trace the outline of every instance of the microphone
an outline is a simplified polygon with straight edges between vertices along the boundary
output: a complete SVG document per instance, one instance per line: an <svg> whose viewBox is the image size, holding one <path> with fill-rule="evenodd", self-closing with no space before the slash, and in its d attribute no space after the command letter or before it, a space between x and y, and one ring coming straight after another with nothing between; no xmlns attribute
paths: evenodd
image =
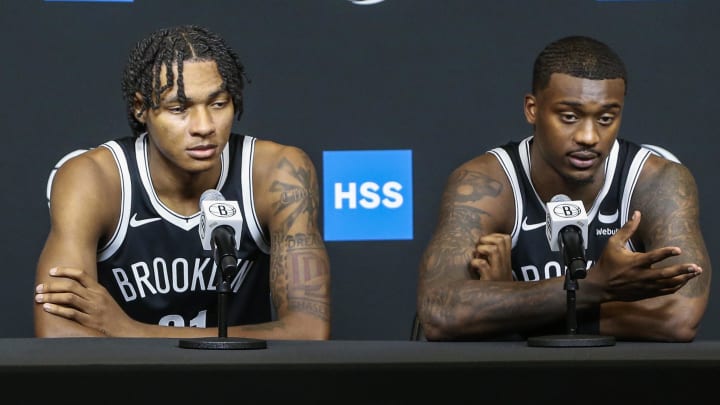
<svg viewBox="0 0 720 405"><path fill-rule="evenodd" d="M587 271L587 262L585 256L585 249L587 248L588 218L582 201L574 200L563 194L558 194L547 203L546 232L551 251L562 251L564 262L571 277L578 279L585 278Z"/></svg>
<svg viewBox="0 0 720 405"><path fill-rule="evenodd" d="M213 252L215 262L224 276L233 274L237 266L237 252L240 246L240 239L242 232L243 218L237 201L227 201L221 193L214 189L208 189L201 195L199 205L201 215L198 230L203 249Z"/></svg>

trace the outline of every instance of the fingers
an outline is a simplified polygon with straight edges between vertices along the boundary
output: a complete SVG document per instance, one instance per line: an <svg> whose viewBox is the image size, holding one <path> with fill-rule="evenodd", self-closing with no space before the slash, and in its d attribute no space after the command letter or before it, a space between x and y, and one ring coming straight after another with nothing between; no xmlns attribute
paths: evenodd
<svg viewBox="0 0 720 405"><path fill-rule="evenodd" d="M639 267L648 267L659 270L662 276L669 278L685 274L698 275L702 273L702 268L696 264L692 263L677 264L670 266L653 268L654 265L670 257L681 255L681 249L677 247L663 247L645 253L637 254L637 262L635 265Z"/></svg>
<svg viewBox="0 0 720 405"><path fill-rule="evenodd" d="M41 284L36 287L35 302L42 305L44 311L49 313L80 322L80 316L87 316L89 306L89 302L84 296L86 289L82 287L75 280L67 279L61 279L50 282Z"/></svg>
<svg viewBox="0 0 720 405"><path fill-rule="evenodd" d="M82 310L86 300L84 297L87 290L82 281L86 281L87 277L84 271L72 268L60 267L49 269L49 273L52 278L43 283L39 284L35 287L35 302L44 304L43 306L46 311L50 310L57 311L58 305L75 308ZM70 315L60 310L60 316Z"/></svg>
<svg viewBox="0 0 720 405"><path fill-rule="evenodd" d="M638 265L649 267L656 263L657 263L670 257L676 256L680 254L681 250L676 247L663 247L644 253L638 255Z"/></svg>
<svg viewBox="0 0 720 405"><path fill-rule="evenodd" d="M512 276L510 261L510 254L512 242L510 236L506 234L495 233L487 235L481 237L473 252L473 257L470 261L471 270L474 270L480 279L491 280L510 280Z"/></svg>
<svg viewBox="0 0 720 405"><path fill-rule="evenodd" d="M470 263L471 267L475 269L480 271L489 269L490 265L487 259L482 257L478 257L471 259Z"/></svg>
<svg viewBox="0 0 720 405"><path fill-rule="evenodd" d="M53 277L62 277L69 278L75 280L85 287L87 287L90 280L89 276L84 270L75 268L67 267L54 267L49 270L49 274Z"/></svg>
<svg viewBox="0 0 720 405"><path fill-rule="evenodd" d="M82 288L87 287L90 283L90 279L84 271L79 269L64 267L56 267L50 269L48 272L51 278L43 283L36 286L36 292L40 293L45 292L53 292L68 291L78 293Z"/></svg>
<svg viewBox="0 0 720 405"><path fill-rule="evenodd" d="M694 264L679 264L671 266L655 269L652 270L656 270L660 273L658 279L681 279L687 281L702 274L702 268Z"/></svg>
<svg viewBox="0 0 720 405"><path fill-rule="evenodd" d="M617 232L617 233L610 238L609 242L612 241L618 242L622 245L625 245L630 239L637 229L639 225L641 217L641 212L636 210L632 213L631 217Z"/></svg>
<svg viewBox="0 0 720 405"><path fill-rule="evenodd" d="M63 293L40 293L35 295L35 302L43 305L43 309L47 312L59 315L73 320L78 313L86 313L87 301L74 293Z"/></svg>
<svg viewBox="0 0 720 405"><path fill-rule="evenodd" d="M630 300L666 295L675 293L688 283L692 279L699 276L703 270L693 264L679 264L661 268L647 269L641 272L641 276L637 280L642 282L636 287L643 292L639 295L633 296Z"/></svg>
<svg viewBox="0 0 720 405"><path fill-rule="evenodd" d="M480 238L473 255L476 258L486 258L491 256L500 254L503 252L509 252L511 248L511 241L509 235L505 234L494 233L483 236Z"/></svg>

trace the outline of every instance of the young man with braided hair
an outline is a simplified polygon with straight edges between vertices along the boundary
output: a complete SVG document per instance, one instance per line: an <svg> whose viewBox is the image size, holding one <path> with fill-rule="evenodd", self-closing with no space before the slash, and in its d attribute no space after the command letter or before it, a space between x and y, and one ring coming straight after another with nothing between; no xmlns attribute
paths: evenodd
<svg viewBox="0 0 720 405"><path fill-rule="evenodd" d="M203 247L198 233L200 196L208 189L218 189L228 201L237 201L244 218L238 259L238 274L232 278L226 313L227 336L266 339L328 339L330 335L330 265L318 225L319 191L315 168L306 154L297 148L230 132L234 121L242 113L244 68L236 54L219 36L199 26L179 26L155 31L137 44L130 54L121 83L133 136L111 140L65 161L50 180L50 231L36 269L35 332L38 337L88 336L137 337L218 337L218 278L220 273Z"/></svg>
<svg viewBox="0 0 720 405"><path fill-rule="evenodd" d="M682 342L694 340L708 301L712 269L699 224L698 195L694 179L687 167L648 148L618 138L627 82L625 67L618 55L602 42L586 37L570 36L551 43L538 55L534 66L532 92L524 97L524 114L534 130L532 136L491 150L461 165L450 175L443 195L438 225L421 261L418 288L418 316L427 340L457 340L511 338L571 334L565 323L568 308L561 254L550 250L546 234L546 204L560 193L587 206L589 225L586 256L588 269L576 292L577 331L581 335L608 335L619 339Z"/></svg>

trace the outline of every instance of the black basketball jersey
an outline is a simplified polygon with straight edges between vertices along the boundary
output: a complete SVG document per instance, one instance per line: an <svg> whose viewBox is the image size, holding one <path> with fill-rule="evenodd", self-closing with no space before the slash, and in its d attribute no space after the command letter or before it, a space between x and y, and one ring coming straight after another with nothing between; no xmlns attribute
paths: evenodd
<svg viewBox="0 0 720 405"><path fill-rule="evenodd" d="M203 250L198 231L200 212L190 216L181 215L172 211L161 202L155 192L149 171L147 134L135 138L127 137L107 142L101 145L112 152L120 173L122 196L120 219L114 234L98 252L97 268L99 281L110 293L130 317L142 322L162 325L208 327L217 326L218 300L217 287L220 277L210 251ZM269 243L257 218L253 201L252 168L255 138L233 134L221 155L222 169L217 188L227 200L238 202L244 218L237 274L232 278L230 295L227 300L226 314L228 325L249 324L269 321L271 317L269 283Z"/></svg>
<svg viewBox="0 0 720 405"><path fill-rule="evenodd" d="M518 142L511 142L488 152L498 159L505 172L512 187L515 203L515 221L511 235L512 241L511 261L514 280L528 282L563 276L565 273L560 252L551 251L546 234L546 206L538 195L530 179L530 151L532 136ZM604 172L605 181L592 206L586 208L588 219L588 237L586 255L589 268L597 261L608 240L628 220L630 200L640 172L649 154L654 153L651 149L617 138L605 162ZM587 333L597 333L597 308L582 314L578 313L578 330ZM563 326L556 325L555 330L543 331L549 333L564 333ZM635 250L631 243L627 243L630 249ZM579 280L579 288L582 289L582 280Z"/></svg>

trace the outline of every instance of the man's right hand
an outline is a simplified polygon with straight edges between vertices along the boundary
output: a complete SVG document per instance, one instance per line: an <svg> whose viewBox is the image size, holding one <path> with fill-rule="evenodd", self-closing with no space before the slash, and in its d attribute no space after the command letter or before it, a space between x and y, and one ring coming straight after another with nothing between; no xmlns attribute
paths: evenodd
<svg viewBox="0 0 720 405"><path fill-rule="evenodd" d="M511 254L512 242L509 234L493 233L481 237L475 248L470 264L471 271L475 272L481 280L506 281L512 281Z"/></svg>

